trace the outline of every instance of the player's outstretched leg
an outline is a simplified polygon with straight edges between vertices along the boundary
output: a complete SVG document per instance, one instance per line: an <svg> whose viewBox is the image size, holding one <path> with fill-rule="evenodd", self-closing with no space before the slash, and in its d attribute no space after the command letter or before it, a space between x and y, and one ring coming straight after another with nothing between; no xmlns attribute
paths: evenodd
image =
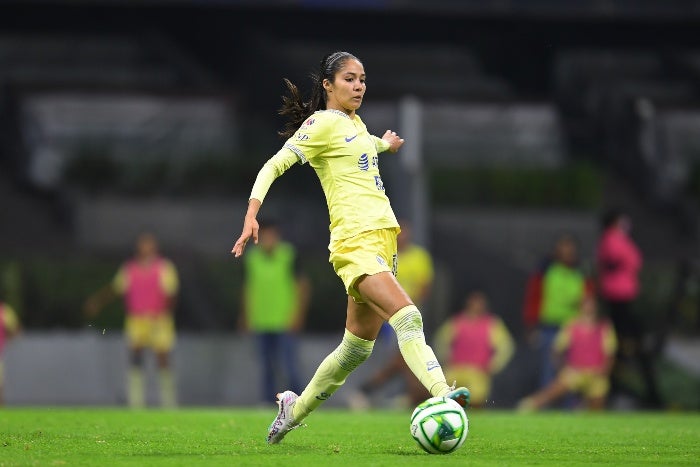
<svg viewBox="0 0 700 467"><path fill-rule="evenodd" d="M433 396L448 397L453 399L464 408L468 406L470 398L470 391L464 387L457 388L451 387L447 384L440 365L432 350L425 341L421 314L415 305L409 305L396 312L389 320L390 325L394 328L397 336L400 351L407 365L420 381Z"/></svg>
<svg viewBox="0 0 700 467"><path fill-rule="evenodd" d="M267 439L268 444L276 444L280 442L288 432L300 426L295 420L293 416L293 409L298 397L293 391L285 391L282 393L277 394L279 408L278 413L269 428Z"/></svg>

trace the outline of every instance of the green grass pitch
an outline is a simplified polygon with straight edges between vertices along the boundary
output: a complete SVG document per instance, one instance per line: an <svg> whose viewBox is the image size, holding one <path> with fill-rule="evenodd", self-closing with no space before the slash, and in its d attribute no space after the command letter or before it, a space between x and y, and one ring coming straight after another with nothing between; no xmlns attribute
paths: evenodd
<svg viewBox="0 0 700 467"><path fill-rule="evenodd" d="M548 412L525 415L502 411L469 411L470 434L462 448L450 455L429 455L420 450L409 434L410 411L375 411L360 413L322 408L307 419L308 426L291 432L281 444L269 447L265 441L266 429L274 414L274 410L230 409L135 410L90 408L0 408L0 466L110 465L156 466L161 465L283 466L358 466L535 465L700 465L700 413L611 413L595 414Z"/></svg>

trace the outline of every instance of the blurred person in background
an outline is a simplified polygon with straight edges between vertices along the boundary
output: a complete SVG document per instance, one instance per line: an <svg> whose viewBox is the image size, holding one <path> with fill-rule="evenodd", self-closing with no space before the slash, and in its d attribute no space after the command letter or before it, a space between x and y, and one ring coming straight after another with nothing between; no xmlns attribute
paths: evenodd
<svg viewBox="0 0 700 467"><path fill-rule="evenodd" d="M632 224L628 215L619 209L611 209L602 216L602 231L597 247L597 279L604 310L612 320L619 343L613 375L613 393L621 392L626 385L623 381L625 370L635 363L638 365L645 387L644 403L653 408L661 406L661 399L658 392L653 366L652 358L644 344L644 329L639 316L635 313L634 304L640 293L639 275L643 261L641 252L630 235Z"/></svg>
<svg viewBox="0 0 700 467"><path fill-rule="evenodd" d="M310 285L307 277L301 273L298 257L295 248L290 243L283 241L278 225L272 220L261 221L259 223L259 243L248 252L244 260L245 273L243 305L243 311L240 315L240 326L243 331L254 333L257 343L262 371L261 397L273 397L276 385L282 383L275 378L286 373L286 381L293 392L302 390L297 353L297 333L303 329L309 302Z"/></svg>
<svg viewBox="0 0 700 467"><path fill-rule="evenodd" d="M4 373L3 352L6 344L20 332L21 326L17 315L13 308L7 303L0 301L0 406L4 405Z"/></svg>
<svg viewBox="0 0 700 467"><path fill-rule="evenodd" d="M432 257L429 251L413 241L411 226L407 220L403 219L399 221L401 231L397 237L397 250L398 254L396 279L416 305L422 309L429 298L434 278L434 266ZM401 393L396 397L397 405L402 406L414 406L428 398L430 394L411 371L398 350L391 350L392 357L366 381L359 386L358 390L351 393L348 398L350 407L355 410L361 410L368 409L371 405L371 396L396 378L400 378L402 384ZM385 321L379 334L387 339L395 337L390 325Z"/></svg>
<svg viewBox="0 0 700 467"><path fill-rule="evenodd" d="M160 255L158 241L154 235L146 232L139 235L136 242L135 256L123 264L112 281L87 299L85 305L85 311L88 317L94 317L109 303L119 296L123 296L125 304L125 330L130 356L130 366L127 377L127 399L129 406L136 408L145 407L144 353L148 349L152 350L156 357L160 395L160 404L164 407L175 407L177 403L175 379L171 367L171 353L176 339L173 312L179 288L179 277L175 266L170 260Z"/></svg>
<svg viewBox="0 0 700 467"><path fill-rule="evenodd" d="M230 252L240 258L250 238L257 244L259 227L257 216L266 195L273 182L295 164L308 164L315 170L326 198L330 223L329 261L342 282L347 296L343 337L338 347L325 357L300 396L289 389L278 394L279 411L269 428L267 442L276 445L344 384L348 376L370 357L382 324L387 320L396 333L400 351L410 368L432 395L451 398L465 408L469 402L469 389L449 387L440 364L426 341L420 311L396 279L397 237L400 229L380 175L378 154L385 151L397 152L404 140L388 129L381 138L371 134L356 111L362 104L366 89L366 75L362 62L349 52L337 51L323 57L312 79L312 95L304 101L297 86L285 79L288 91L279 114L288 118L282 134L286 141L282 148L263 165L253 185L241 233Z"/></svg>
<svg viewBox="0 0 700 467"><path fill-rule="evenodd" d="M528 341L538 349L540 356L539 387L543 388L549 385L556 375L556 366L552 359L552 347L555 337L563 324L576 315L585 293L592 288L592 283L579 267L578 246L574 237L568 233L559 237L555 243L553 255L528 281L523 312Z"/></svg>
<svg viewBox="0 0 700 467"><path fill-rule="evenodd" d="M583 397L584 407L593 410L605 409L607 395L610 388L610 375L617 346L617 340L612 323L598 312L598 307L595 297L591 294L587 294L581 303L578 315L566 323L558 333L554 342L553 351L555 358L563 361L563 366L553 381L545 387L520 401L517 408L522 411L531 411L543 409L569 393L579 394Z"/></svg>
<svg viewBox="0 0 700 467"><path fill-rule="evenodd" d="M471 392L471 407L483 407L491 391L492 377L503 369L512 358L515 346L513 339L502 319L491 312L487 297L484 292L476 290L470 293L466 298L463 308L439 327L435 339L435 346L437 357L446 362L445 374L448 381L455 381L459 385L467 386Z"/></svg>

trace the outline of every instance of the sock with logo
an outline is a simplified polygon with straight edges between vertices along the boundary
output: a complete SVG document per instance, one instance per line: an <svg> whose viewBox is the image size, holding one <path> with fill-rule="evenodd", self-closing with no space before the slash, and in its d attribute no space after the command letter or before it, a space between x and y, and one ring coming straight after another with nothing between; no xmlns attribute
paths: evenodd
<svg viewBox="0 0 700 467"><path fill-rule="evenodd" d="M325 358L308 384L297 400L293 408L293 416L297 424L332 395L339 387L343 385L348 375L370 356L375 341L359 338L346 329L342 340L338 347Z"/></svg>
<svg viewBox="0 0 700 467"><path fill-rule="evenodd" d="M399 310L389 319L389 323L396 332L399 348L401 353L409 368L429 392L434 396L442 396L449 392L450 388L447 384L441 367L431 347L427 345L424 334L421 313L415 305L409 305Z"/></svg>

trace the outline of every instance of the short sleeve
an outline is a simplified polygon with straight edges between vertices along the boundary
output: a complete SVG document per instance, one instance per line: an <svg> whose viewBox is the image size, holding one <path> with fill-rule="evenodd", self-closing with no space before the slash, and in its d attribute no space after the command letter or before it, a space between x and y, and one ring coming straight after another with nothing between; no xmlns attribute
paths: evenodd
<svg viewBox="0 0 700 467"><path fill-rule="evenodd" d="M431 283L434 278L434 267L431 255L427 250L420 248L421 256L421 269L423 272L424 276L423 278L425 283Z"/></svg>
<svg viewBox="0 0 700 467"><path fill-rule="evenodd" d="M6 304L3 307L3 311L2 315L4 328L5 327L11 334L17 331L19 327L19 320L13 308Z"/></svg>
<svg viewBox="0 0 700 467"><path fill-rule="evenodd" d="M174 296L178 292L179 288L179 279L176 268L172 262L166 260L163 264L161 271L160 278L161 286L165 292L169 296Z"/></svg>
<svg viewBox="0 0 700 467"><path fill-rule="evenodd" d="M554 341L553 346L554 350L559 353L563 352L570 346L571 334L571 325L570 323L563 326L557 334Z"/></svg>
<svg viewBox="0 0 700 467"><path fill-rule="evenodd" d="M609 357L614 355L616 353L618 344L617 341L616 334L612 325L608 321L603 328L603 351L605 355Z"/></svg>
<svg viewBox="0 0 700 467"><path fill-rule="evenodd" d="M490 335L491 344L495 351L490 365L490 369L494 373L501 371L511 359L514 352L514 343L512 337L504 323L500 318L494 317L492 323Z"/></svg>
<svg viewBox="0 0 700 467"><path fill-rule="evenodd" d="M449 360L449 356L450 350L455 333L455 326L453 320L448 320L441 325L437 330L434 342L435 352L439 359Z"/></svg>
<svg viewBox="0 0 700 467"><path fill-rule="evenodd" d="M329 147L334 126L334 121L327 116L315 114L307 119L294 134L284 145L284 147L294 152L303 164L313 159L322 153Z"/></svg>
<svg viewBox="0 0 700 467"><path fill-rule="evenodd" d="M112 287L114 291L118 294L125 294L128 286L128 282L126 269L126 265L122 265L124 266L120 267L112 281Z"/></svg>

